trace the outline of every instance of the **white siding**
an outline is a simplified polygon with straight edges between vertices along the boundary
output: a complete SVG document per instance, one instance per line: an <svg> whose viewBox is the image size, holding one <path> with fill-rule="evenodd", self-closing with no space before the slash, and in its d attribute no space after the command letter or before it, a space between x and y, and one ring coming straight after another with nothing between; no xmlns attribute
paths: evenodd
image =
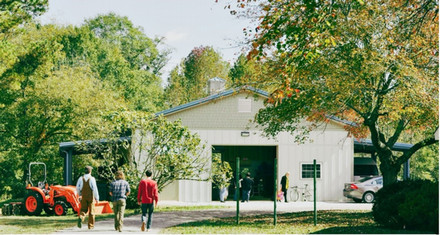
<svg viewBox="0 0 440 235"><path fill-rule="evenodd" d="M167 116L171 120L179 119L195 133L198 133L208 149L205 157L210 158L212 145L227 146L276 146L278 156L278 181L288 170L290 174L290 186L296 185L302 187L306 184L313 186L313 179L301 179L301 163L311 164L315 158L321 165L321 179L317 179L317 197L319 201L343 201L342 191L344 183L352 180L353 168L353 139L348 137L346 131L339 124L332 122L316 131L310 133L311 142L300 144L294 143L294 137L287 133L280 133L276 139L269 139L262 136L260 131L250 122L260 108L264 107L262 98L255 97L247 93L241 93L222 98L216 101L190 108ZM211 201L212 195L211 183L195 181L179 181L164 189L160 196L163 199L193 202L204 202ZM251 113L239 112L239 99L251 99ZM250 137L241 136L241 131L250 131Z"/></svg>

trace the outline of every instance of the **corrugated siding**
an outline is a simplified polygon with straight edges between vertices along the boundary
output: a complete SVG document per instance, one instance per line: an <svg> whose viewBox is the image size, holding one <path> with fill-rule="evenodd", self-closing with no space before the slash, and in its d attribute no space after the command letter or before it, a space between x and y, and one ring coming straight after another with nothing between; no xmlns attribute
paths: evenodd
<svg viewBox="0 0 440 235"><path fill-rule="evenodd" d="M224 97L213 102L194 107L190 109L186 110L166 116L170 120L174 120L181 119L184 124L190 128L199 129L243 129L247 127L253 128L251 127L255 126L250 124L250 120L252 120L259 109L263 108L263 101L261 97L254 97L253 95L246 93L241 93L234 96ZM251 100L252 112L238 112L239 99L247 99Z"/></svg>
<svg viewBox="0 0 440 235"><path fill-rule="evenodd" d="M198 133L208 149L206 157L211 158L211 145L238 146L276 146L279 160L278 175L279 180L288 170L291 174L291 186L296 185L301 187L305 184L313 185L313 179L301 179L301 163L313 164L313 159L322 164L322 178L317 181L317 196L319 201L343 201L342 191L344 183L352 180L353 168L353 139L347 137L347 132L339 125L332 122L311 133L312 142L297 144L293 142L294 137L286 133L280 133L275 140L262 137L261 132L254 128L250 128L250 137L242 137L240 133L250 126L249 122L253 119L258 110L263 107L263 100L246 93L222 98L210 103L198 106L167 116L171 120L181 119L183 124L187 126L194 132ZM211 184L207 182L191 181L181 181L165 189L160 197L190 202L200 202L211 201ZM252 99L252 113L238 113L238 99Z"/></svg>

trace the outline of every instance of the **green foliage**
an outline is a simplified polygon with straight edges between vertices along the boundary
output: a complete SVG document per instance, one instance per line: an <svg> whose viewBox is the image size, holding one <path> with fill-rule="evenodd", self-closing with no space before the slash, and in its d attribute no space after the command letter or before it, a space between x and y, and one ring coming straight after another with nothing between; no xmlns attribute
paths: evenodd
<svg viewBox="0 0 440 235"><path fill-rule="evenodd" d="M309 132L319 125L324 125L330 121L328 117L332 116L354 123L345 127L355 138L365 138L370 136L381 163L380 167L383 174L385 184L395 182L402 164L421 148L436 143L433 134L438 125L438 1L388 1L372 2L351 0L353 1L270 1L262 3L259 11L255 11L260 18L259 25L254 29L246 29L245 32L253 39L249 56L270 64L266 77L273 77L259 84L264 88L272 88L266 108L260 111L256 119L268 135L273 136L283 130L299 136L296 141L302 142ZM420 134L420 138L414 142L414 147L404 153L396 153L391 150L395 143L400 140L403 132ZM254 6L253 3L240 3L238 7L247 9L246 5ZM314 124L305 126L304 119Z"/></svg>
<svg viewBox="0 0 440 235"><path fill-rule="evenodd" d="M433 181L439 181L439 149L438 144L433 144L435 145L428 146L415 153L413 157L410 160L411 178L416 179L428 180Z"/></svg>
<svg viewBox="0 0 440 235"><path fill-rule="evenodd" d="M29 1L13 0L4 0L0 2L0 34L5 33L23 23L30 21L33 17L38 16L44 13L48 6L48 0L33 0Z"/></svg>
<svg viewBox="0 0 440 235"><path fill-rule="evenodd" d="M214 185L219 189L226 188L228 188L230 184L233 177L233 173L231 168L228 162L224 161L221 160L221 155L218 155L213 153L212 159L211 170L211 180Z"/></svg>
<svg viewBox="0 0 440 235"><path fill-rule="evenodd" d="M86 25L97 37L102 39L112 45L119 47L123 56L133 69L149 71L155 75L160 75L160 72L166 62L167 52L161 52L156 48L160 43L159 39L152 40L145 35L141 27L135 27L131 21L126 17L119 16L113 13L105 15L100 15L90 20L86 21Z"/></svg>
<svg viewBox="0 0 440 235"><path fill-rule="evenodd" d="M376 201L373 207L373 214L376 222L387 227L394 228L417 230L426 230L438 233L439 219L438 203L439 193L438 182L425 181L421 180L417 180L413 181L404 181L385 186L376 194Z"/></svg>
<svg viewBox="0 0 440 235"><path fill-rule="evenodd" d="M126 177L132 187L137 187L139 180L143 177L146 170L149 169L153 172L152 178L157 181L159 193L164 187L177 180L207 180L208 176L207 169L207 161L204 155L204 147L200 139L197 135L192 133L178 121L169 121L162 116L156 117L143 112L119 112L107 116L112 128L108 128L105 137L108 141L106 145L94 144L92 145L96 152L101 154L102 158L100 165L104 168L101 172L108 172L99 176L110 182L113 178L113 172L122 169L126 173ZM120 137L131 132L131 144L127 141L120 141ZM129 199L130 203L134 202L135 195L131 195Z"/></svg>
<svg viewBox="0 0 440 235"><path fill-rule="evenodd" d="M113 14L98 17L89 21L83 27L23 24L17 28L17 22L14 17L28 15L38 15L44 11L48 1L8 1L0 4L1 9L13 10L0 12L0 56L3 60L0 64L0 106L0 165L4 170L1 174L1 195L5 197L22 196L25 186L26 170L30 161L42 161L48 165L48 183L62 183L62 159L59 155L58 143L71 140L98 139L105 136L114 128L105 115L127 109L157 111L162 104L162 93L160 71L166 61L167 53L158 51L159 39L151 40L140 29L135 27L126 17L119 17ZM109 163L103 159L95 158L90 155L74 159L75 175L86 165L94 165L103 180L108 179L113 171L98 166ZM115 159L121 165L131 162L125 153L120 153ZM114 147L123 152L122 148Z"/></svg>
<svg viewBox="0 0 440 235"><path fill-rule="evenodd" d="M171 71L168 81L168 85L165 91L166 96L166 100L170 106L175 106L187 103L200 98L208 96L207 85L207 81L212 78L217 77L227 79L229 66L227 62L223 61L219 53L215 51L212 47L204 47L202 46L194 48L186 58L182 62L180 66L178 66Z"/></svg>
<svg viewBox="0 0 440 235"><path fill-rule="evenodd" d="M265 63L257 60L254 58L247 58L243 55L240 55L229 72L229 76L231 80L232 86L237 87L248 85L255 87L260 87L260 83L263 81L266 81L272 78L267 74L268 67L270 67L269 63ZM265 87L265 89L270 90L270 85L269 87Z"/></svg>

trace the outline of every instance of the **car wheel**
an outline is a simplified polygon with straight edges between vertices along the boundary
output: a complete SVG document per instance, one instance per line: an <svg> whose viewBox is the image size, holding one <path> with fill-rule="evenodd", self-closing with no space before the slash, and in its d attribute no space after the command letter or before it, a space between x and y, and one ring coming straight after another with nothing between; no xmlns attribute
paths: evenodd
<svg viewBox="0 0 440 235"><path fill-rule="evenodd" d="M371 203L374 202L375 198L375 196L373 192L366 192L363 196L363 201L367 203Z"/></svg>

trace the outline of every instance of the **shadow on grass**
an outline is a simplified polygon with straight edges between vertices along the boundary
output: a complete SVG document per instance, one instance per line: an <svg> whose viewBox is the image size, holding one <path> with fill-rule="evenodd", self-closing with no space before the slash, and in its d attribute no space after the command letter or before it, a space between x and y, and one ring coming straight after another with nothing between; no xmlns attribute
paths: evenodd
<svg viewBox="0 0 440 235"><path fill-rule="evenodd" d="M375 226L357 226L353 227L335 227L324 229L310 234L429 234L429 232L408 230L396 230L388 229L383 227Z"/></svg>
<svg viewBox="0 0 440 235"><path fill-rule="evenodd" d="M379 226L374 222L372 213L363 211L318 211L317 222L317 226L314 226L314 217L313 212L307 212L287 213L277 215L277 225L273 227L273 215L271 214L241 217L239 226L236 223L235 217L215 219L187 223L166 229L165 233L231 233L248 233L271 234L275 233L286 234L360 234L404 234L427 233L426 231L402 230L396 230L384 228Z"/></svg>

